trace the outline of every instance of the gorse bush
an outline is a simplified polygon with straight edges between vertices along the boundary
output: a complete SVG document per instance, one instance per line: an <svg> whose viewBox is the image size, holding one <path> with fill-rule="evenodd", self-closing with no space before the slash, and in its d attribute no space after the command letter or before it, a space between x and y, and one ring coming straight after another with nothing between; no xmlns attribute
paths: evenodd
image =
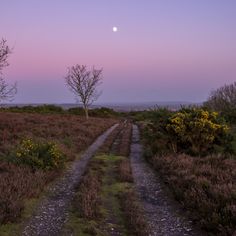
<svg viewBox="0 0 236 236"><path fill-rule="evenodd" d="M59 168L63 167L65 160L65 156L54 142L35 142L31 139L24 139L19 146L14 152L12 156L13 157L12 159L15 163L20 164L28 165L29 166L33 169L37 169L50 170Z"/></svg>
<svg viewBox="0 0 236 236"><path fill-rule="evenodd" d="M232 152L231 143L232 140L227 126L223 120L219 117L218 113L208 111L198 108L184 108L177 112L168 114L170 115L165 117L158 115L158 117L153 119L144 132L149 149L147 149L151 155L158 153L166 154L171 152L178 153L187 153L193 155L197 155L204 156L210 153L213 153L221 150L228 153Z"/></svg>
<svg viewBox="0 0 236 236"><path fill-rule="evenodd" d="M172 137L170 140L174 153L178 151L178 146L181 146L183 148L188 148L188 152L195 155L205 155L213 149L215 144L223 144L228 133L228 127L224 124L222 124L218 118L218 113L214 112L209 112L202 109L191 109L182 111L176 113L170 117L166 126L166 130L168 134Z"/></svg>

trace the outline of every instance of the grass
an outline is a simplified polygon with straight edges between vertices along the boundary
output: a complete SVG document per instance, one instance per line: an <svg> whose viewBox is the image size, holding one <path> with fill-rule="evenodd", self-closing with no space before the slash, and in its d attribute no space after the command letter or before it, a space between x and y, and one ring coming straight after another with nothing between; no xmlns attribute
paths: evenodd
<svg viewBox="0 0 236 236"><path fill-rule="evenodd" d="M8 163L6 157L14 150L21 140L27 137L36 140L52 141L56 142L60 149L66 156L68 161L73 161L77 154L84 150L89 144L93 142L95 138L109 127L116 122L111 119L91 118L87 120L78 116L71 115L55 114L48 115L44 114L8 113L1 112L0 115L0 196L0 227L11 228L11 223L21 223L20 219L23 215L27 205L30 199L37 198L44 189L47 184L60 175L61 171L53 171L33 170L29 167Z"/></svg>
<svg viewBox="0 0 236 236"><path fill-rule="evenodd" d="M138 235L142 236L147 235L147 226L143 216L143 213L132 185L131 181L127 182L123 177L121 181L120 176L127 176L127 171L123 172L124 168L119 168L122 162L127 164L127 158L125 157L110 155L99 155L94 158L89 165L88 171L83 177L82 181L78 188L77 193L71 208L69 220L66 224L63 235L71 233L76 236L84 235L88 236L95 235L109 235L113 231L118 232L122 235ZM128 200L124 200L125 196Z"/></svg>
<svg viewBox="0 0 236 236"><path fill-rule="evenodd" d="M124 191L129 187L129 183L125 183L117 182L116 175L110 175L111 171L114 173L118 166L118 164L123 157L108 155L102 155L100 156L96 156L91 162L88 170L84 176L82 181L78 189L71 211L69 221L66 226L66 231L71 232L72 230L74 235L109 235L111 228L122 231L122 235L128 235L125 228L118 198L118 194ZM109 223L105 220L111 217L111 212L114 223Z"/></svg>
<svg viewBox="0 0 236 236"><path fill-rule="evenodd" d="M43 194L41 194L40 197L37 198L33 198L25 200L24 204L24 208L22 212L21 219L17 221L14 223L9 223L0 225L0 235L3 236L12 236L12 235L16 236L20 235L20 232L22 232L24 222L28 220L31 216L33 213L35 208L40 201L42 197Z"/></svg>
<svg viewBox="0 0 236 236"><path fill-rule="evenodd" d="M121 193L120 196L120 202L121 208L125 217L126 226L129 230L130 234L137 236L146 236L150 235L146 219L145 220L143 209L141 206L135 191L133 190L135 189L127 189L127 190Z"/></svg>
<svg viewBox="0 0 236 236"><path fill-rule="evenodd" d="M143 211L133 188L131 170L127 157L103 154L95 157L91 160L87 171L83 177L82 181L78 188L76 196L71 207L69 220L66 224L63 236L71 232L74 235L110 235L112 231L118 232L122 235L137 235L144 236L148 235L146 222L144 218ZM125 164L126 168L119 168Z"/></svg>

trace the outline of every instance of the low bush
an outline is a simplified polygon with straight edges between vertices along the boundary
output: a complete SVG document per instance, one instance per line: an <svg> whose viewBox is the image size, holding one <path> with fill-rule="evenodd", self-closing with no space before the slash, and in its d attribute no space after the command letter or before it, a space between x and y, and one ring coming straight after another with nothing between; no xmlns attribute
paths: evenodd
<svg viewBox="0 0 236 236"><path fill-rule="evenodd" d="M228 127L224 124L223 124L219 118L218 113L205 111L202 109L186 109L172 115L168 120L166 127L166 131L171 138L170 141L171 146L174 152L178 152L178 148L181 149L185 149L186 152L195 155L206 155L214 149L214 145L220 145L225 144L226 139L227 141Z"/></svg>
<svg viewBox="0 0 236 236"><path fill-rule="evenodd" d="M153 155L157 153L161 154L176 153L185 153L197 156L205 156L211 153L218 152L223 152L232 153L233 151L231 144L232 141L232 137L229 132L229 129L225 123L216 112L205 111L205 110L198 108L186 108L174 113L169 113L169 116L162 115L162 110L160 113L156 112L156 118L152 118L151 122L146 127L144 134L148 149L149 155Z"/></svg>
<svg viewBox="0 0 236 236"><path fill-rule="evenodd" d="M12 153L9 160L14 162L17 164L21 164L30 166L33 169L39 169L48 170L57 169L63 167L66 159L65 156L54 142L35 142L31 139L23 139L18 148Z"/></svg>

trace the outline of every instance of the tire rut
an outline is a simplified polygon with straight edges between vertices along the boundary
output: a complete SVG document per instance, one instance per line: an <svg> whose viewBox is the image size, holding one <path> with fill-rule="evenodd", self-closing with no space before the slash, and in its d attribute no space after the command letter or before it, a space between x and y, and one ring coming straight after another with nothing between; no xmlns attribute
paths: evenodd
<svg viewBox="0 0 236 236"><path fill-rule="evenodd" d="M96 141L85 151L80 160L76 160L72 165L66 172L62 178L58 179L50 188L47 195L42 201L29 221L23 229L22 236L54 236L59 235L62 228L67 219L68 215L68 209L71 202L75 194L75 189L78 184L79 183L89 161L103 143L108 136L117 126L117 124L115 124L96 139Z"/></svg>
<svg viewBox="0 0 236 236"><path fill-rule="evenodd" d="M130 155L132 171L136 189L140 198L140 200L143 205L146 216L148 222L150 232L150 236L201 236L205 234L193 224L191 220L184 216L186 214L177 202L172 199L163 187L160 179L152 168L144 159L142 155L142 146L140 143L139 130L137 125L133 125L132 142L131 147L131 151Z"/></svg>

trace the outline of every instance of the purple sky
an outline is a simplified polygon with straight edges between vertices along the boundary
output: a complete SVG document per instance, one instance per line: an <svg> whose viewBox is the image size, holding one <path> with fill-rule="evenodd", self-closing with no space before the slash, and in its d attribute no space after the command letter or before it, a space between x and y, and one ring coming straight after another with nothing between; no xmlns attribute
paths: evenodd
<svg viewBox="0 0 236 236"><path fill-rule="evenodd" d="M76 64L85 64L89 66L104 67L104 79L101 87L103 93L98 102L129 102L152 101L187 101L198 102L206 99L210 91L226 83L230 83L236 80L236 0L49 0L1 0L0 29L0 37L7 38L9 46L14 47L14 53L9 57L10 66L4 70L5 78L10 82L18 81L18 93L14 102L21 103L53 103L74 102L74 98L65 85L63 78L67 71L67 67ZM112 26L118 26L118 32L112 32Z"/></svg>

